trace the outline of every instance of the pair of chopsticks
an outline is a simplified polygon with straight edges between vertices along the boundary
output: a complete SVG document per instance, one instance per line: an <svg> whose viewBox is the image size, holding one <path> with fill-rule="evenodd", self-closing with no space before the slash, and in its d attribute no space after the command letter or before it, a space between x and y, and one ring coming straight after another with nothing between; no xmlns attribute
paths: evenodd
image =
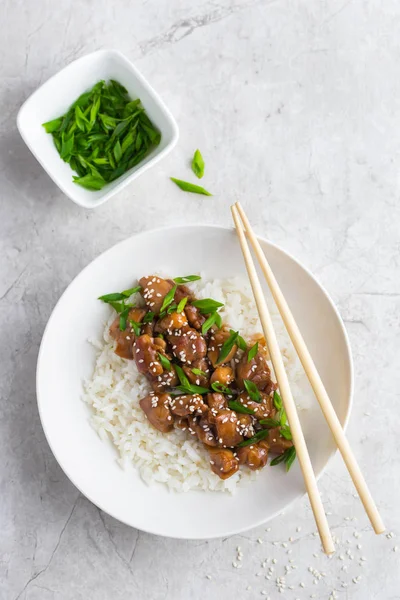
<svg viewBox="0 0 400 600"><path fill-rule="evenodd" d="M269 311L246 238L246 233L257 258L286 328L301 362L355 486L375 532L379 534L385 531L385 527L335 411L303 338L263 251L239 202L231 207L235 225L266 341L291 431L294 444L323 548L326 554L334 553L335 549L325 512L318 489L316 480L287 376Z"/></svg>

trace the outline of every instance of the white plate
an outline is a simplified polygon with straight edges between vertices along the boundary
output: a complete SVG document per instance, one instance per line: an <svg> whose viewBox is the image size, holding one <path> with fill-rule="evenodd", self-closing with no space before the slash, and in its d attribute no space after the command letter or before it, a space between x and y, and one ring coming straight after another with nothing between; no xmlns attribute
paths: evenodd
<svg viewBox="0 0 400 600"><path fill-rule="evenodd" d="M91 376L96 354L87 341L91 337L101 337L108 308L96 299L105 292L126 289L140 276L159 271L176 276L202 271L209 277L247 276L235 231L213 226L185 226L142 233L118 244L100 256L82 271L65 291L52 313L42 339L37 368L37 396L41 420L49 444L62 469L82 493L100 508L124 523L155 534L179 538L197 539L224 536L245 530L267 521L305 493L304 483L297 463L287 475L283 468L265 468L256 480L239 489L233 497L227 493L209 492L170 493L163 485L146 486L134 470L122 471L116 461L117 456L112 444L101 441L89 423L89 407L81 401L83 379ZM352 394L352 363L347 335L337 311L326 293L307 270L283 250L263 240L262 245L309 347L342 424L346 423L350 409ZM321 473L336 448L316 401L311 409L302 413L302 421L311 458L317 475Z"/></svg>

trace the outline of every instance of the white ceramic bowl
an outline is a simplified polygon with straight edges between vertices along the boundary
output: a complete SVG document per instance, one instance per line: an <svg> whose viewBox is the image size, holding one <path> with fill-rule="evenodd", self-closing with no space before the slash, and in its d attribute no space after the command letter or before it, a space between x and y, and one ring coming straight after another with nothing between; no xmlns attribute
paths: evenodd
<svg viewBox="0 0 400 600"><path fill-rule="evenodd" d="M165 536L194 539L218 537L240 532L265 522L304 494L305 490L300 470L296 462L288 474L281 468L264 468L255 482L238 489L236 494L208 492L171 493L160 483L148 488L134 470L123 471L116 462L117 454L112 444L101 441L89 422L89 407L81 400L83 379L91 376L96 354L87 341L89 337L100 338L109 309L96 298L105 292L126 289L140 276L158 271L176 276L204 270L206 277L247 276L235 231L213 226L184 226L141 233L118 244L100 256L81 272L62 295L51 316L42 339L37 368L37 396L42 425L51 448L62 469L83 494L104 511L123 522L143 530ZM262 245L309 347L342 424L346 423L350 409L352 393L352 363L347 336L339 315L332 302L311 274L293 258L275 245L261 240ZM335 445L315 399L311 409L301 412L302 424L315 472L319 476L335 450Z"/></svg>
<svg viewBox="0 0 400 600"><path fill-rule="evenodd" d="M171 151L178 139L179 134L177 124L161 99L146 80L126 57L116 50L100 50L75 60L47 81L27 99L19 111L17 119L17 125L23 139L31 151L52 179L67 196L77 204L86 208L94 208L103 203ZM52 137L41 125L65 113L76 99L100 80L115 79L126 87L131 98L139 98L149 117L161 133L161 142L144 160L117 179L98 191L90 191L74 183L72 177L74 173L69 165L61 159L54 145Z"/></svg>

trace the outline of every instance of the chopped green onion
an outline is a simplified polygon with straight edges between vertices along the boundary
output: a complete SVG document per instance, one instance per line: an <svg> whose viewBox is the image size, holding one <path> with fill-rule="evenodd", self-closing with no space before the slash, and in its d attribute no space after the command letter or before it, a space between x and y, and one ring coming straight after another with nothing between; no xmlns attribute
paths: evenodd
<svg viewBox="0 0 400 600"><path fill-rule="evenodd" d="M196 394L194 393L203 394L208 393L209 389L199 386L191 384L183 370L179 365L174 365L177 374L180 381L181 385L175 388L185 393L189 393Z"/></svg>
<svg viewBox="0 0 400 600"><path fill-rule="evenodd" d="M136 287L126 290L122 292L121 292L125 297L129 297L135 293L136 293L142 290L141 286L136 286Z"/></svg>
<svg viewBox="0 0 400 600"><path fill-rule="evenodd" d="M243 351L246 351L247 349L247 345L245 341L242 336L238 335L237 342L238 347Z"/></svg>
<svg viewBox="0 0 400 600"><path fill-rule="evenodd" d="M202 334L205 335L210 328L215 324L217 315L219 316L217 312L214 312L209 316L203 324L202 327Z"/></svg>
<svg viewBox="0 0 400 600"><path fill-rule="evenodd" d="M260 403L262 400L260 392L256 385L251 381L247 379L244 380L244 385L247 392L250 397L251 400Z"/></svg>
<svg viewBox="0 0 400 600"><path fill-rule="evenodd" d="M127 290L123 291L119 293L113 293L104 295L99 297L98 299L103 301L104 302L108 303L119 300L123 300L129 297L133 294L141 290L141 286L135 286L137 287Z"/></svg>
<svg viewBox="0 0 400 600"><path fill-rule="evenodd" d="M191 370L193 374L200 376L206 376L206 373L203 371L197 368L192 368Z"/></svg>
<svg viewBox="0 0 400 600"><path fill-rule="evenodd" d="M129 320L129 322L131 326L134 331L135 335L139 337L141 334L141 324L132 320Z"/></svg>
<svg viewBox="0 0 400 600"><path fill-rule="evenodd" d="M191 165L194 173L197 177L201 179L203 177L204 173L205 165L204 160L199 150L197 149L194 154Z"/></svg>
<svg viewBox="0 0 400 600"><path fill-rule="evenodd" d="M174 282L178 284L185 284L191 282L196 281L201 279L201 277L197 275L187 275L189 276L178 277L174 278Z"/></svg>
<svg viewBox="0 0 400 600"><path fill-rule="evenodd" d="M224 306L224 304L216 301L212 299L207 298L207 299L196 300L191 304L194 306L198 308L202 314L210 314L214 312L218 309Z"/></svg>
<svg viewBox="0 0 400 600"><path fill-rule="evenodd" d="M211 387L213 391L218 392L216 393L221 393L229 395L233 395L234 394L233 390L221 383L217 381L217 382L212 383Z"/></svg>
<svg viewBox="0 0 400 600"><path fill-rule="evenodd" d="M170 314L177 311L177 307L176 303L171 303L168 308L167 310L167 314Z"/></svg>
<svg viewBox="0 0 400 600"><path fill-rule="evenodd" d="M177 313L182 313L188 301L188 297L184 297L179 303L176 310Z"/></svg>
<svg viewBox="0 0 400 600"><path fill-rule="evenodd" d="M111 306L119 313L123 312L127 306L124 302L118 302L110 301L107 303ZM128 306L133 307L133 303Z"/></svg>
<svg viewBox="0 0 400 600"><path fill-rule="evenodd" d="M51 134L57 150L63 160L69 164L74 172L72 179L76 184L93 191L99 190L128 171L144 159L161 140L161 136L146 114L138 99L133 101L129 98L126 90L117 82L111 81L107 84L102 80L77 99L63 116L43 124L47 133Z"/></svg>
<svg viewBox="0 0 400 600"><path fill-rule="evenodd" d="M258 351L258 342L256 342L253 347L249 350L247 360L248 363L255 357Z"/></svg>
<svg viewBox="0 0 400 600"><path fill-rule="evenodd" d="M171 370L171 363L167 357L166 357L160 353L158 353L158 356L161 364L164 370L169 371Z"/></svg>
<svg viewBox="0 0 400 600"><path fill-rule="evenodd" d="M238 444L238 447L244 447L250 445L255 444L269 436L269 430L265 429L263 429L256 433L253 437L249 438Z"/></svg>
<svg viewBox="0 0 400 600"><path fill-rule="evenodd" d="M283 407L279 412L278 415L280 423L281 426L285 426L287 422L287 416L285 411Z"/></svg>
<svg viewBox="0 0 400 600"><path fill-rule="evenodd" d="M229 336L226 341L222 344L219 354L217 362L219 364L224 362L224 361L228 356L236 343L239 333L237 332L231 331Z"/></svg>
<svg viewBox="0 0 400 600"><path fill-rule="evenodd" d="M210 392L210 390L201 386L195 385L190 383L188 387L181 385L175 388L185 393L194 394L205 394Z"/></svg>
<svg viewBox="0 0 400 600"><path fill-rule="evenodd" d="M188 192L195 193L208 196L212 196L212 194L202 187L182 180L171 177L170 179L182 190Z"/></svg>
<svg viewBox="0 0 400 600"><path fill-rule="evenodd" d="M292 440L293 439L290 428L287 426L285 426L281 428L279 433L280 433L281 436L288 440Z"/></svg>
<svg viewBox="0 0 400 600"><path fill-rule="evenodd" d="M145 316L144 315L143 322L144 324L151 323L155 317L155 313L151 311L148 311Z"/></svg>
<svg viewBox="0 0 400 600"><path fill-rule="evenodd" d="M282 399L281 398L278 392L275 389L273 396L273 401L274 405L277 410L281 410L283 407Z"/></svg>
<svg viewBox="0 0 400 600"><path fill-rule="evenodd" d="M113 302L119 300L123 300L126 298L125 294L121 293L109 293L111 294L104 295L99 297L98 299L104 301L102 302L108 303Z"/></svg>
<svg viewBox="0 0 400 600"><path fill-rule="evenodd" d="M166 295L163 301L163 303L161 307L160 312L161 313L166 310L169 305L173 302L174 296L177 288L176 284Z"/></svg>
<svg viewBox="0 0 400 600"><path fill-rule="evenodd" d="M245 406L239 402L235 400L232 400L228 402L228 407L238 413L249 414L255 414L255 411Z"/></svg>
<svg viewBox="0 0 400 600"><path fill-rule="evenodd" d="M270 465L273 466L280 464L281 462L285 462L286 466L286 471L290 471L289 470L294 461L296 457L296 451L294 446L291 446L291 447L285 450L284 453L278 456L271 461Z"/></svg>
<svg viewBox="0 0 400 600"><path fill-rule="evenodd" d="M266 418L259 421L259 422L261 425L265 425L268 427L273 428L278 427L280 426L280 422L274 419L270 418Z"/></svg>
<svg viewBox="0 0 400 600"><path fill-rule="evenodd" d="M292 447L288 449L288 453L286 459L285 458L286 469L287 473L289 471L296 457L296 450L294 446L292 446Z"/></svg>
<svg viewBox="0 0 400 600"><path fill-rule="evenodd" d="M120 313L120 317L119 328L122 332L123 331L126 329L126 322L128 314L132 307L129 305Z"/></svg>

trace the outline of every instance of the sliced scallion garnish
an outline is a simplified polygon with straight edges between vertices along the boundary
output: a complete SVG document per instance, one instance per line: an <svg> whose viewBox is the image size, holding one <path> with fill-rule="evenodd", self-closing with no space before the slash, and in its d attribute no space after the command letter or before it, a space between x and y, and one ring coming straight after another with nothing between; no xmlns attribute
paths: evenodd
<svg viewBox="0 0 400 600"><path fill-rule="evenodd" d="M247 392L250 397L251 400L260 403L262 399L261 400L261 395L259 390L257 387L251 380L245 379L244 381L244 385Z"/></svg>
<svg viewBox="0 0 400 600"><path fill-rule="evenodd" d="M174 282L178 284L185 284L191 282L196 281L201 279L201 277L197 275L187 275L189 276L178 277L174 278Z"/></svg>
<svg viewBox="0 0 400 600"><path fill-rule="evenodd" d="M258 342L256 342L249 351L248 353L247 362L249 363L256 355L258 351Z"/></svg>

